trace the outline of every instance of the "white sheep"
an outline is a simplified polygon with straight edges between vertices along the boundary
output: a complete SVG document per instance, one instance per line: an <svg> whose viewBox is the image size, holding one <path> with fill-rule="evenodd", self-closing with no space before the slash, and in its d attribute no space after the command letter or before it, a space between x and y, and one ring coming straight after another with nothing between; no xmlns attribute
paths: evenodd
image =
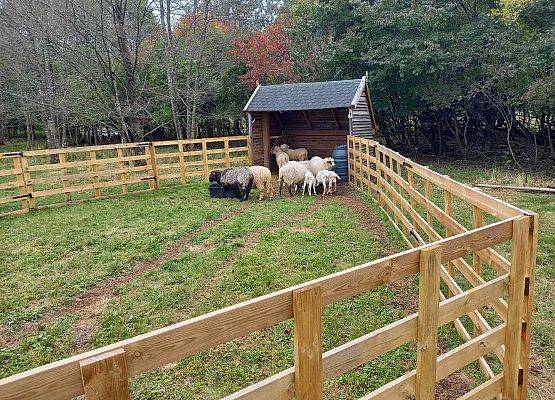
<svg viewBox="0 0 555 400"><path fill-rule="evenodd" d="M305 166L298 162L288 162L279 169L279 176L278 180L279 188L279 193L281 196L282 185L287 185L289 193L292 197L292 187L295 187L304 181L305 176L306 172L310 172Z"/></svg>
<svg viewBox="0 0 555 400"><path fill-rule="evenodd" d="M342 179L333 171L327 171L329 172L328 177L329 192L330 194L336 191L337 191L337 181Z"/></svg>
<svg viewBox="0 0 555 400"><path fill-rule="evenodd" d="M308 194L310 197L312 190L315 196L316 194L316 188L315 190L316 184L316 179L314 175L309 171L308 170L305 174L303 185L302 195L304 196L305 190L305 188L308 188Z"/></svg>
<svg viewBox="0 0 555 400"><path fill-rule="evenodd" d="M271 171L267 168L263 166L251 166L250 169L254 176L254 185L260 192L259 196L259 200L263 199L265 194L270 197L275 196L275 194L271 179Z"/></svg>
<svg viewBox="0 0 555 400"><path fill-rule="evenodd" d="M313 156L309 161L305 161L299 162L306 167L316 176L320 170L331 170L335 165L334 159L331 157L322 158L317 156Z"/></svg>
<svg viewBox="0 0 555 400"><path fill-rule="evenodd" d="M327 193L332 194L334 187L337 191L337 180L341 178L333 171L325 170L320 170L316 176L317 185L322 184L323 186L323 190L322 197Z"/></svg>
<svg viewBox="0 0 555 400"><path fill-rule="evenodd" d="M280 147L281 146L275 146L272 151L276 158L276 162L278 166L278 168L280 168L284 165L290 161L288 154L283 151Z"/></svg>
<svg viewBox="0 0 555 400"><path fill-rule="evenodd" d="M308 160L308 152L306 148L300 148L292 149L286 144L282 144L280 147L282 151L283 151L288 154L290 160L295 161L303 161Z"/></svg>

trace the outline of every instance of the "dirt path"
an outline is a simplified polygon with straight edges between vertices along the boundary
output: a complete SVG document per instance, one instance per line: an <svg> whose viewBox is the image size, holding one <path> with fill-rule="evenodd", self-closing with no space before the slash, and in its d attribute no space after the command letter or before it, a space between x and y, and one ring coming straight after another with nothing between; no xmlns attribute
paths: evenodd
<svg viewBox="0 0 555 400"><path fill-rule="evenodd" d="M0 348L14 348L21 340L37 332L41 326L45 326L64 315L77 312L81 317L78 326L82 329L77 336L78 345L84 340L83 338L90 336L92 323L101 312L105 304L114 296L117 288L133 280L144 273L157 269L164 263L180 256L184 248L189 248L189 241L194 237L202 233L213 225L234 217L242 213L249 207L249 203L243 203L239 208L206 222L200 227L188 233L175 242L171 243L165 247L159 256L153 259L141 261L135 264L131 269L111 278L107 279L88 289L67 304L61 306L55 310L40 316L37 320L30 322L25 322L9 329L5 327L0 327Z"/></svg>

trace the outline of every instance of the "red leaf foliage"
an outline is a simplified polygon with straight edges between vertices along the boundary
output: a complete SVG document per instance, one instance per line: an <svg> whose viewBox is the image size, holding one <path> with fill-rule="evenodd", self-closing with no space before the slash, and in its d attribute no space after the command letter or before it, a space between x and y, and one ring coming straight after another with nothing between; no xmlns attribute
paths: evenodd
<svg viewBox="0 0 555 400"><path fill-rule="evenodd" d="M238 41L234 43L234 48L229 52L235 59L245 64L247 68L247 72L239 77L245 86L251 90L256 87L257 81L261 84L265 84L289 82L294 82L300 80L300 75L294 72L293 68L294 64L290 52L291 42L285 30L288 22L281 20L269 25L264 30L250 34L242 41Z"/></svg>

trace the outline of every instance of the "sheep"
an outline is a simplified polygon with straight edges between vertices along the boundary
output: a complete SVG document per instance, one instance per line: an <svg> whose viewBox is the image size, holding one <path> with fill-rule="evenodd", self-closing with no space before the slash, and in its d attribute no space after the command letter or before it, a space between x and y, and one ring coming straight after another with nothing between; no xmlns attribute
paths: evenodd
<svg viewBox="0 0 555 400"><path fill-rule="evenodd" d="M241 202L242 202L248 199L254 180L254 176L250 169L246 167L239 167L237 168L228 168L221 170L214 170L210 173L209 180L211 182L216 182L222 185L226 190L233 189L237 191Z"/></svg>
<svg viewBox="0 0 555 400"><path fill-rule="evenodd" d="M281 146L281 150L288 154L290 160L295 161L303 161L308 160L308 152L306 148L302 148L292 149L286 144L282 144Z"/></svg>
<svg viewBox="0 0 555 400"><path fill-rule="evenodd" d="M280 147L281 146L275 146L272 151L276 158L276 162L278 166L278 168L280 168L284 165L290 161L288 154L283 151Z"/></svg>
<svg viewBox="0 0 555 400"><path fill-rule="evenodd" d="M316 180L313 174L309 171L308 170L305 174L303 185L302 195L304 196L306 186L307 188L308 186L308 194L310 197L312 190L314 193L315 196L316 194L316 190L315 188L316 184Z"/></svg>
<svg viewBox="0 0 555 400"><path fill-rule="evenodd" d="M341 179L334 171L324 170L320 170L316 176L317 185L322 184L323 186L323 191L322 195L323 197L326 193L330 194L333 192L333 188L335 185L335 190L337 190L337 179Z"/></svg>
<svg viewBox="0 0 555 400"><path fill-rule="evenodd" d="M316 176L320 170L331 170L335 165L334 159L330 157L322 158L317 156L313 156L310 161L306 161L298 162L306 167Z"/></svg>
<svg viewBox="0 0 555 400"><path fill-rule="evenodd" d="M329 171L328 178L329 192L330 194L336 191L337 191L337 180L341 180L341 178L333 171Z"/></svg>
<svg viewBox="0 0 555 400"><path fill-rule="evenodd" d="M263 166L251 166L249 168L254 176L254 185L260 192L259 196L259 200L263 200L265 194L271 197L275 195L274 190L271 180L271 171L267 168Z"/></svg>
<svg viewBox="0 0 555 400"><path fill-rule="evenodd" d="M297 185L305 179L306 172L310 172L306 167L298 162L289 162L281 167L279 170L279 177L278 181L279 187L279 194L281 195L282 188L282 184L288 186L288 190L290 195L292 196L292 187Z"/></svg>

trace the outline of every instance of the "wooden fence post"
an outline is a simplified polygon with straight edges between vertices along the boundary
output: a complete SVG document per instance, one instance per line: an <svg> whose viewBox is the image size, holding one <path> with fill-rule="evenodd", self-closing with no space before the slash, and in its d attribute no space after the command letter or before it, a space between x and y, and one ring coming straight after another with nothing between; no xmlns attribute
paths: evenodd
<svg viewBox="0 0 555 400"><path fill-rule="evenodd" d="M482 227L484 223L483 213L481 209L477 206L473 206L473 227L476 228ZM473 268L477 274L481 276L483 275L481 259L477 253L473 253Z"/></svg>
<svg viewBox="0 0 555 400"><path fill-rule="evenodd" d="M91 174L94 191L94 195L96 199L100 198L101 194L100 188L96 187L99 182L99 178L97 173L98 171L98 166L96 162L96 151L93 150L89 152L90 156L91 166Z"/></svg>
<svg viewBox="0 0 555 400"><path fill-rule="evenodd" d="M179 163L180 179L182 184L186 184L187 178L186 180L185 163L184 148L183 144L184 144L183 140L178 140Z"/></svg>
<svg viewBox="0 0 555 400"><path fill-rule="evenodd" d="M452 201L452 195L450 191L446 190L444 192L444 211L448 216L452 216L453 212ZM451 260L447 265L448 269L448 273L451 277L455 277L455 269L454 264ZM449 237L453 235L453 233L446 225L445 230L445 237ZM449 298L454 294L448 289Z"/></svg>
<svg viewBox="0 0 555 400"><path fill-rule="evenodd" d="M366 140L366 151L367 171L367 176L368 182L367 180L368 191L368 195L372 195L371 178L371 164L370 160L371 158L370 149L370 145L368 140Z"/></svg>
<svg viewBox="0 0 555 400"><path fill-rule="evenodd" d="M230 167L231 165L230 155L229 140L230 139L226 138L224 140L225 161L225 163L226 167Z"/></svg>
<svg viewBox="0 0 555 400"><path fill-rule="evenodd" d="M295 396L297 400L321 400L323 396L323 374L322 351L322 299L320 286L310 286L303 289L297 290L293 292L293 312L295 328L294 333L295 363Z"/></svg>
<svg viewBox="0 0 555 400"><path fill-rule="evenodd" d="M24 152L20 159L23 173L24 183L25 181L26 190L30 195L28 200L29 208L36 208L36 200L33 196L33 188L31 174L29 170L29 163L28 158Z"/></svg>
<svg viewBox="0 0 555 400"><path fill-rule="evenodd" d="M62 179L62 184L64 189L68 188L67 187L68 182L67 177L67 168L63 168L62 171L63 178ZM60 164L65 164L66 162L66 157L65 153L59 153L58 156ZM71 192L65 192L65 201L70 203L72 196Z"/></svg>
<svg viewBox="0 0 555 400"><path fill-rule="evenodd" d="M531 219L530 223L529 238L530 256L527 268L525 280L524 303L523 317L524 322L522 327L523 331L521 336L522 340L521 351L521 358L520 363L523 371L522 378L522 383L520 387L520 400L525 400L527 397L527 389L529 377L529 373L531 337L531 318L533 299L535 278L535 274L539 228L538 215L534 213L529 214Z"/></svg>
<svg viewBox="0 0 555 400"><path fill-rule="evenodd" d="M376 163L377 185L377 202L379 207L383 206L382 205L381 191L382 187L381 183L382 175L382 167L381 169L382 157L383 155L378 148L378 144L376 147Z"/></svg>
<svg viewBox="0 0 555 400"><path fill-rule="evenodd" d="M153 176L153 188L155 189L159 189L158 170L156 157L156 153L154 143L150 142L148 147L149 147L150 160L152 176Z"/></svg>
<svg viewBox="0 0 555 400"><path fill-rule="evenodd" d="M18 187L18 192L20 196L28 194L28 190L25 182L24 175L24 171L21 158L22 158L22 154L18 156L13 158L13 164L14 168L17 172L16 173L16 179ZM22 210L29 211L29 199L22 196L21 204Z"/></svg>
<svg viewBox="0 0 555 400"><path fill-rule="evenodd" d="M425 197L429 202L431 199L431 193L432 195L431 185L429 181L425 178L424 179L424 191ZM428 204L426 204L426 218L429 225L431 225L432 222L431 217L430 208Z"/></svg>
<svg viewBox="0 0 555 400"><path fill-rule="evenodd" d="M353 154L352 149L353 143L352 136L348 134L347 139L348 163L348 177L347 181L351 186L354 179L354 175L352 171L354 167Z"/></svg>
<svg viewBox="0 0 555 400"><path fill-rule="evenodd" d="M248 161L250 166L254 165L253 164L253 154L252 143L252 139L250 135L248 135L247 138L247 143Z"/></svg>
<svg viewBox="0 0 555 400"><path fill-rule="evenodd" d="M410 167L407 167L407 178L409 187L413 188L414 190L415 186L414 179L414 174ZM416 211L416 207L417 205L414 196L410 196L410 202L412 209ZM414 224L414 219L413 222Z"/></svg>
<svg viewBox="0 0 555 400"><path fill-rule="evenodd" d="M523 309L525 298L525 286L526 274L530 271L529 266L531 259L531 252L529 242L530 223L532 219L528 216L521 216L513 221L513 232L511 250L511 263L509 280L508 299L508 309L506 323L504 363L503 372L503 388L502 397L506 400L517 400L519 397L519 382L521 375L519 367L521 356L521 334Z"/></svg>
<svg viewBox="0 0 555 400"><path fill-rule="evenodd" d="M435 396L436 370L438 343L438 322L440 281L441 247L436 245L427 247L421 250L420 255L419 296L417 335L416 399L419 400L433 400Z"/></svg>
<svg viewBox="0 0 555 400"><path fill-rule="evenodd" d="M80 362L80 366L85 396L86 400L130 400L125 351L121 348Z"/></svg>
<svg viewBox="0 0 555 400"><path fill-rule="evenodd" d="M206 140L203 140L202 143L202 158L204 173L206 181L207 180L209 179L208 159L207 150L207 145Z"/></svg>
<svg viewBox="0 0 555 400"><path fill-rule="evenodd" d="M123 149L118 147L117 149L118 165L120 169L120 183L122 190L123 195L124 194L128 194L128 190L126 182L126 163L123 158L124 158L124 154Z"/></svg>

